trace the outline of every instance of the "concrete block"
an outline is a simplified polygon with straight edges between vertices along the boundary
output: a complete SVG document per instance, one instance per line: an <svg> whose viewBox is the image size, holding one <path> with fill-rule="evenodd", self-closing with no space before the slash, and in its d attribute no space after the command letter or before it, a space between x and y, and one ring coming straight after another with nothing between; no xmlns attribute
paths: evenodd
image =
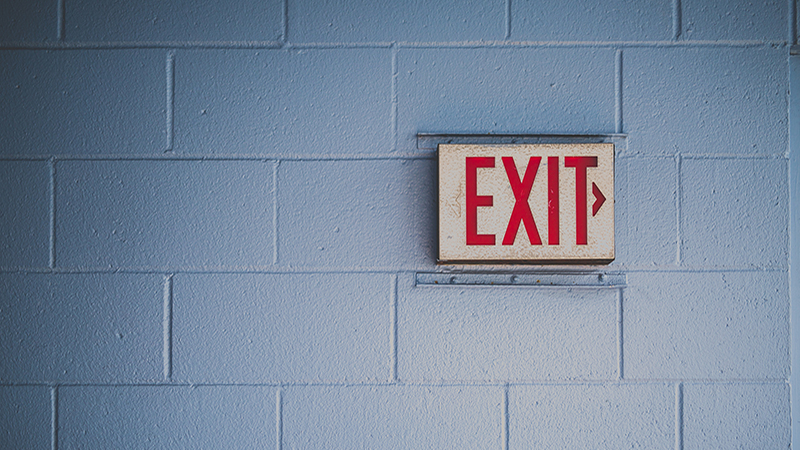
<svg viewBox="0 0 800 450"><path fill-rule="evenodd" d="M615 132L614 51L610 49L566 48L447 48L443 49L399 49L397 59L397 92L398 148L402 150L416 150L416 134L421 132L518 134L557 133L593 134Z"/></svg>
<svg viewBox="0 0 800 450"><path fill-rule="evenodd" d="M413 386L391 385L387 386L298 386L287 388L283 397L283 448L293 449L302 448L317 449L321 448L418 449L450 448L467 449L498 449L502 447L502 388L491 386Z"/></svg>
<svg viewBox="0 0 800 450"><path fill-rule="evenodd" d="M672 35L672 8L670 2L654 0L639 1L635 0L615 0L603 2L585 2L577 0L559 1L520 0L511 2L511 40L536 41L636 41L669 40Z"/></svg>
<svg viewBox="0 0 800 450"><path fill-rule="evenodd" d="M678 219L676 201L678 181L677 164L675 158L624 158L617 161L617 186L622 186L620 194L616 196L617 226L617 258L614 263L629 266L655 266L674 265L677 257L677 227Z"/></svg>
<svg viewBox="0 0 800 450"><path fill-rule="evenodd" d="M3 2L3 13L0 19L0 41L7 42L38 42L55 41L57 37L57 0L7 0Z"/></svg>
<svg viewBox="0 0 800 450"><path fill-rule="evenodd" d="M175 57L175 150L184 153L258 154L270 153L310 155L384 153L391 149L391 53L389 49L362 48L314 50L257 50L195 51L178 52Z"/></svg>
<svg viewBox="0 0 800 450"><path fill-rule="evenodd" d="M272 448L276 440L276 389L272 387L250 386L67 386L59 389L59 449L92 448Z"/></svg>
<svg viewBox="0 0 800 450"><path fill-rule="evenodd" d="M377 2L365 0L349 0L345 2L318 2L311 0L301 0L288 3L288 39L292 42L366 42L411 41L418 42L499 40L504 38L506 6L503 1L493 0L488 2L472 0L458 2L451 0L437 0L425 2L402 1L398 2Z"/></svg>
<svg viewBox="0 0 800 450"><path fill-rule="evenodd" d="M0 202L0 267L45 267L49 265L50 233L50 171L47 162L35 161L0 161Z"/></svg>
<svg viewBox="0 0 800 450"><path fill-rule="evenodd" d="M387 380L391 377L391 316L390 299L391 279L388 275L346 274L261 275L255 274L221 275L178 275L174 277L173 325L174 365L173 378L177 380L215 382L239 382Z"/></svg>
<svg viewBox="0 0 800 450"><path fill-rule="evenodd" d="M682 164L681 177L682 188L681 209L681 255L684 264L699 266L737 266L786 268L788 264L789 189L787 161L782 159L756 160L701 160L685 159Z"/></svg>
<svg viewBox="0 0 800 450"><path fill-rule="evenodd" d="M692 40L716 40L741 41L745 40L760 41L787 41L789 34L788 2L781 0L767 0L756 2L748 0L735 0L723 2L717 2L713 0L683 0L681 3L682 11L683 31L682 38Z"/></svg>
<svg viewBox="0 0 800 450"><path fill-rule="evenodd" d="M187 3L177 0L152 0L138 1L134 4L122 1L79 0L65 2L66 16L65 38L69 41L137 41L277 41L282 33L283 6L281 0L248 0L231 3L218 0L203 0Z"/></svg>
<svg viewBox="0 0 800 450"><path fill-rule="evenodd" d="M632 273L627 276L629 285L624 294L624 372L627 379L766 379L787 378L789 371L789 303L787 273L775 272L690 273L670 273Z"/></svg>
<svg viewBox="0 0 800 450"><path fill-rule="evenodd" d="M784 383L772 384L684 384L683 403L684 418L683 423L684 442L685 448L730 448L789 449L791 437L790 404L790 386Z"/></svg>
<svg viewBox="0 0 800 450"><path fill-rule="evenodd" d="M0 350L0 382L133 382L160 379L162 375L162 277L155 275L112 274L1 274L0 279Z"/></svg>
<svg viewBox="0 0 800 450"><path fill-rule="evenodd" d="M0 448L7 449L51 449L51 403L50 388L43 386L0 386Z"/></svg>
<svg viewBox="0 0 800 450"><path fill-rule="evenodd" d="M585 289L497 286L452 286L440 285L411 287L411 280L404 278L398 293L398 377L402 380L467 380L496 381L588 379L608 379L617 377L617 328L616 311L618 290L614 289Z"/></svg>
<svg viewBox="0 0 800 450"><path fill-rule="evenodd" d="M666 384L603 384L599 385L554 385L510 386L509 391L509 432L509 448L629 448L674 449L674 388Z"/></svg>
<svg viewBox="0 0 800 450"><path fill-rule="evenodd" d="M435 189L436 177L436 165L434 160L364 160L360 161L309 161L280 163L278 183L278 263L282 265L338 267L432 267L436 258L437 194Z"/></svg>
<svg viewBox="0 0 800 450"><path fill-rule="evenodd" d="M788 69L786 49L782 47L715 47L695 48L648 48L626 49L623 56L623 105L624 131L629 134L628 150L635 153L660 154L675 154L783 155L788 149Z"/></svg>
<svg viewBox="0 0 800 450"><path fill-rule="evenodd" d="M273 256L273 210L272 205L273 163L268 161L64 161L57 164L56 264L61 267L146 268L160 267L165 268L262 267L271 264Z"/></svg>
<svg viewBox="0 0 800 450"><path fill-rule="evenodd" d="M160 154L166 146L166 56L164 51L145 49L119 49L115 50L65 50L57 51L7 50L0 52L0 103L5 106L0 110L2 154L21 155L63 154L74 155L105 154Z"/></svg>

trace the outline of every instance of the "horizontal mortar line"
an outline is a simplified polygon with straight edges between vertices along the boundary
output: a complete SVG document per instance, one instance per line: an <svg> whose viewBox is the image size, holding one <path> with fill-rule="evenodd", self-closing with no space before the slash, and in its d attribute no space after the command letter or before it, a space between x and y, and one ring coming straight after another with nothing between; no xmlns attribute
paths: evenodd
<svg viewBox="0 0 800 450"><path fill-rule="evenodd" d="M783 272L788 273L789 268L765 267L710 267L673 266L656 268L642 267L628 268L619 271L626 274L639 273L781 273Z"/></svg>
<svg viewBox="0 0 800 450"><path fill-rule="evenodd" d="M210 382L206 381L196 382L187 381L155 382L65 382L56 384L30 383L0 383L0 387L51 387L55 386L62 387L186 387L190 388L201 387L390 387L394 386L425 387L458 387L463 386L490 387L537 385L576 385L597 384L601 385L636 384L650 384L662 382L641 382L612 379L588 379L586 380L536 380L526 381L478 380L468 380L404 381L384 382L356 381L280 381L258 382Z"/></svg>
<svg viewBox="0 0 800 450"><path fill-rule="evenodd" d="M319 43L283 43L279 41L104 41L86 41L84 42L54 42L50 43L36 42L10 42L0 43L0 50L78 50L151 49L183 49L192 50L197 49L201 50L206 49L213 50L217 49L228 50L242 49L247 50L310 50L373 48L389 49L393 42L341 42Z"/></svg>
<svg viewBox="0 0 800 450"><path fill-rule="evenodd" d="M72 381L68 382L60 382L56 384L40 383L0 383L0 388L5 387L106 387L187 387L210 386L229 386L278 387L282 385L281 383L208 383L170 382L133 382L129 383L121 382L89 382Z"/></svg>
<svg viewBox="0 0 800 450"><path fill-rule="evenodd" d="M272 162L277 160L284 161L364 161L387 160L429 160L437 157L433 151L423 152L380 154L346 155L337 154L331 155L264 154L260 155L192 155L172 153L168 154L140 155L39 155L34 156L20 155L0 155L0 161L47 161L51 159L58 161L247 161Z"/></svg>
<svg viewBox="0 0 800 450"><path fill-rule="evenodd" d="M789 380L780 378L767 378L763 379L753 378L731 378L729 379L715 378L629 378L623 381L633 384L658 384L663 383L667 384L680 382L686 385L771 385L790 384Z"/></svg>
<svg viewBox="0 0 800 450"><path fill-rule="evenodd" d="M583 137L610 138L618 138L623 139L627 137L628 133L606 132L565 133L543 132L538 133L524 132L518 133L510 132L496 133L454 132L440 131L418 131L415 135L419 138L460 138L478 136L476 137L488 136L502 138L508 138L545 137L560 138Z"/></svg>
<svg viewBox="0 0 800 450"><path fill-rule="evenodd" d="M535 266L531 265L523 266L485 266L478 265L474 266L444 266L425 269L397 269L399 270L441 274L484 273L519 274L547 274L560 273L587 274L604 273L611 274L663 272L667 273L682 272L788 272L788 268L782 267L720 266L705 267L681 266L670 265L664 266L656 266L646 265L638 266L634 265L628 266L623 265L605 266L572 266L568 265L558 266Z"/></svg>
<svg viewBox="0 0 800 450"><path fill-rule="evenodd" d="M735 40L733 41L478 41L456 42L408 42L400 41L395 44L400 48L547 48L551 47L564 48L604 48L615 49L664 47L662 48L699 47L721 48L726 47L736 48L745 47L763 47L786 46L790 44L786 41Z"/></svg>
<svg viewBox="0 0 800 450"><path fill-rule="evenodd" d="M657 154L635 153L630 153L626 151L621 151L614 156L618 160L675 160L675 154Z"/></svg>
<svg viewBox="0 0 800 450"><path fill-rule="evenodd" d="M764 154L746 155L724 154L692 154L680 153L681 158L685 160L689 159L700 160L789 160L789 155L784 153L776 154Z"/></svg>
<svg viewBox="0 0 800 450"><path fill-rule="evenodd" d="M258 382L213 382L203 381L199 382L183 381L159 382L61 382L55 383L23 382L17 383L1 382L0 387L163 387L291 387L391 387L395 386L422 387L457 387L466 386L471 387L560 386L613 385L642 385L665 384L680 382L689 385L774 385L790 384L788 379L694 379L690 378L640 379L627 379L623 380L608 378L610 379L516 380L432 380L385 382L355 381L280 381Z"/></svg>
<svg viewBox="0 0 800 450"><path fill-rule="evenodd" d="M424 42L402 41L340 42L283 43L279 41L121 41L93 42L10 42L0 43L0 50L77 50L152 49L237 49L270 50L316 49L377 48L389 49L393 44L400 48L547 48L553 47L562 48L608 48L697 47L752 47L789 46L790 42L781 40L770 41L752 40L684 41L529 41L480 40L476 41L432 41Z"/></svg>
<svg viewBox="0 0 800 450"><path fill-rule="evenodd" d="M22 155L10 155L6 156L0 155L0 161L40 161L44 162L49 161L52 159L56 159L51 156L45 155L30 156Z"/></svg>
<svg viewBox="0 0 800 450"><path fill-rule="evenodd" d="M37 269L8 269L0 268L0 274L61 274L70 275L115 274L167 275L193 274L222 275L229 274L233 275L242 274L277 274L301 275L324 274L379 274L414 273L414 270L394 269L363 269L301 270L238 270L232 269L210 270L193 270L157 269L77 269L63 268L49 269L45 268Z"/></svg>
<svg viewBox="0 0 800 450"><path fill-rule="evenodd" d="M0 43L0 50L107 50L126 49L251 49L255 50L264 49L281 49L284 45L277 41L108 41L106 42L12 42Z"/></svg>
<svg viewBox="0 0 800 450"><path fill-rule="evenodd" d="M67 382L57 383L58 387L187 387L191 388L198 387L321 387L370 387L395 386L504 386L505 382L463 381L454 381L412 382L403 381L391 382L347 381L279 381L257 382L213 382L203 381L199 382L183 381L163 382L133 382L129 383L119 382ZM0 383L0 387L52 387L57 385L38 383Z"/></svg>
<svg viewBox="0 0 800 450"><path fill-rule="evenodd" d="M472 275L476 274L515 275L595 275L600 273L608 275L621 275L643 273L788 273L788 268L720 267L700 267L696 268L683 266L659 267L593 267L589 266L571 267L533 267L509 266L497 267L481 266L472 268L448 266L447 268L430 267L426 268L382 267L376 268L350 268L346 267L332 268L319 267L258 269L234 268L202 269L193 268L179 269L172 267L144 268L74 268L64 267L50 268L46 267L32 268L0 268L0 274L156 274L160 275L175 274L206 274L210 275L223 274L293 274L297 275L310 274L376 274L417 273L449 275ZM495 286L525 286L521 285L499 284ZM612 286L592 285L591 287L616 287ZM447 284L435 285L438 286L447 286Z"/></svg>
<svg viewBox="0 0 800 450"><path fill-rule="evenodd" d="M789 379L771 379L732 379L728 380L722 379L711 379L707 380L699 379L683 379L679 381L685 386L712 385L718 386L733 385L739 386L744 385L776 385L791 384Z"/></svg>
<svg viewBox="0 0 800 450"><path fill-rule="evenodd" d="M685 159L694 159L699 160L703 159L716 160L789 160L787 153L763 154L755 154L751 155L745 154L695 154L679 152L677 153L649 153L624 150L617 155L618 158L642 158L655 157L668 159L669 158L674 158L678 155Z"/></svg>
<svg viewBox="0 0 800 450"><path fill-rule="evenodd" d="M568 386L575 385L667 385L677 382L681 382L687 385L699 385L703 384L714 385L760 385L768 384L775 385L788 383L788 380L776 379L767 379L763 380L753 379L710 380L679 379L611 379L607 380L591 380L587 381L577 380L552 380L532 381L516 382L512 381L507 383L510 386L527 386L550 385Z"/></svg>
<svg viewBox="0 0 800 450"><path fill-rule="evenodd" d="M390 49L395 43L391 41L374 41L370 42L331 42L327 43L323 42L317 43L296 43L288 42L284 44L283 48L287 50L300 49L304 50L307 49L311 50L316 49L322 50L327 49L364 48L371 48Z"/></svg>
<svg viewBox="0 0 800 450"><path fill-rule="evenodd" d="M417 152L378 154L348 155L337 154L333 155L264 154L218 155L161 154L147 155L0 155L0 161L47 161L51 159L58 161L252 161L271 162L276 160L287 161L360 161L389 160L428 160L437 158L436 150L432 148ZM704 160L788 160L789 156L784 154L739 155L725 154L680 154L683 159ZM674 158L676 154L653 154L623 151L616 155L618 159L669 159ZM486 135L474 135L477 137L493 135Z"/></svg>

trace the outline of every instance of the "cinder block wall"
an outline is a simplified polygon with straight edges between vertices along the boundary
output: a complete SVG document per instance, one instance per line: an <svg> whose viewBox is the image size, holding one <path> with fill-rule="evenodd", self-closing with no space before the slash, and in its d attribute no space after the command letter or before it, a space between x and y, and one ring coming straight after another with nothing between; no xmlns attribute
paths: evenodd
<svg viewBox="0 0 800 450"><path fill-rule="evenodd" d="M201 1L9 0L0 19L0 448L157 448L396 449L646 448L650 449L787 448L790 441L788 243L788 45L795 41L795 4L790 1L620 0L590 2L514 0L401 2L289 0ZM616 165L617 261L582 271L621 275L622 284L567 287L422 285L418 274L462 269L436 266L436 152L416 143L419 132L626 134Z"/></svg>

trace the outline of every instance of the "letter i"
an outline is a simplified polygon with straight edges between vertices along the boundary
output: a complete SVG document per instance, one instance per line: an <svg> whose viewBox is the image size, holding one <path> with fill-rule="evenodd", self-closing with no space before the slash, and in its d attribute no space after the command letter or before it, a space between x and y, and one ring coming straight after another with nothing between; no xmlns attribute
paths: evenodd
<svg viewBox="0 0 800 450"><path fill-rule="evenodd" d="M551 245L559 245L559 157L548 157L548 244Z"/></svg>

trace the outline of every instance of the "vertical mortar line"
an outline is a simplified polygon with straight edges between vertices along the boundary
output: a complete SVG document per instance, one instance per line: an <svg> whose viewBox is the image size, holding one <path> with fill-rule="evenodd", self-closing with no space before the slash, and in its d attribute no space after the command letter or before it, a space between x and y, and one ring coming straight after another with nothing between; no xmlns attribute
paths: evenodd
<svg viewBox="0 0 800 450"><path fill-rule="evenodd" d="M55 258L56 230L55 225L56 227L56 183L55 179L56 173L55 162L55 158L50 158L49 163L50 178L49 181L50 210L49 225L49 268L54 270L56 261Z"/></svg>
<svg viewBox="0 0 800 450"><path fill-rule="evenodd" d="M502 438L503 450L509 450L509 384L505 383L503 391L503 403Z"/></svg>
<svg viewBox="0 0 800 450"><path fill-rule="evenodd" d="M175 55L173 51L167 51L166 68L166 143L166 151L169 152L173 150L174 142L174 89L175 79L174 75Z"/></svg>
<svg viewBox="0 0 800 450"><path fill-rule="evenodd" d="M680 38L682 26L682 7L681 0L673 0L672 3L673 12L672 31L672 40L676 41Z"/></svg>
<svg viewBox="0 0 800 450"><path fill-rule="evenodd" d="M678 382L675 387L675 450L683 450L683 382Z"/></svg>
<svg viewBox="0 0 800 450"><path fill-rule="evenodd" d="M172 319L173 287L173 274L165 275L163 290L163 371L164 381L170 381L172 372Z"/></svg>
<svg viewBox="0 0 800 450"><path fill-rule="evenodd" d="M391 358L392 382L399 382L398 371L398 307L397 303L398 278L397 274L392 274L391 279L391 290L390 294L391 312Z"/></svg>
<svg viewBox="0 0 800 450"><path fill-rule="evenodd" d="M618 374L618 380L624 380L624 355L623 350L624 346L623 323L623 289L619 287L617 294L617 346L618 358L617 362Z"/></svg>
<svg viewBox="0 0 800 450"><path fill-rule="evenodd" d="M65 0L57 0L57 41L63 41L65 33L64 32L64 27L65 5Z"/></svg>
<svg viewBox="0 0 800 450"><path fill-rule="evenodd" d="M681 208L682 186L681 179L682 161L682 157L679 152L676 156L676 170L677 174L676 187L676 237L677 241L676 258L676 265L679 266L682 264L682 256L681 252L682 248L681 219Z"/></svg>
<svg viewBox="0 0 800 450"><path fill-rule="evenodd" d="M623 99L623 82L622 78L623 74L622 72L623 68L623 53L622 49L617 49L615 57L615 129L616 133L623 133L623 107L622 103Z"/></svg>
<svg viewBox="0 0 800 450"><path fill-rule="evenodd" d="M288 39L288 0L283 0L282 3L281 26L281 30L279 38L279 42L282 44L286 43Z"/></svg>
<svg viewBox="0 0 800 450"><path fill-rule="evenodd" d="M397 58L397 48L396 43L392 43L391 48L391 69L392 73L391 78L391 109L390 113L391 125L392 147L393 152L397 150L397 145L398 139L397 135L398 125L397 111L398 105L397 82L398 75Z"/></svg>
<svg viewBox="0 0 800 450"><path fill-rule="evenodd" d="M58 446L58 385L51 386L51 450L57 450Z"/></svg>
<svg viewBox="0 0 800 450"><path fill-rule="evenodd" d="M283 397L283 386L279 386L276 395L276 449L281 450L282 448L283 415L282 401Z"/></svg>
<svg viewBox="0 0 800 450"><path fill-rule="evenodd" d="M280 160L275 160L272 167L273 183L272 201L273 203L273 256L272 261L273 265L277 265L279 260L278 257L278 211L279 213L278 204L278 169L280 164Z"/></svg>
<svg viewBox="0 0 800 450"><path fill-rule="evenodd" d="M505 8L506 6L505 15L505 34L504 39L509 40L511 36L511 28L512 24L511 22L512 18L511 13L511 4L512 0L506 0Z"/></svg>

